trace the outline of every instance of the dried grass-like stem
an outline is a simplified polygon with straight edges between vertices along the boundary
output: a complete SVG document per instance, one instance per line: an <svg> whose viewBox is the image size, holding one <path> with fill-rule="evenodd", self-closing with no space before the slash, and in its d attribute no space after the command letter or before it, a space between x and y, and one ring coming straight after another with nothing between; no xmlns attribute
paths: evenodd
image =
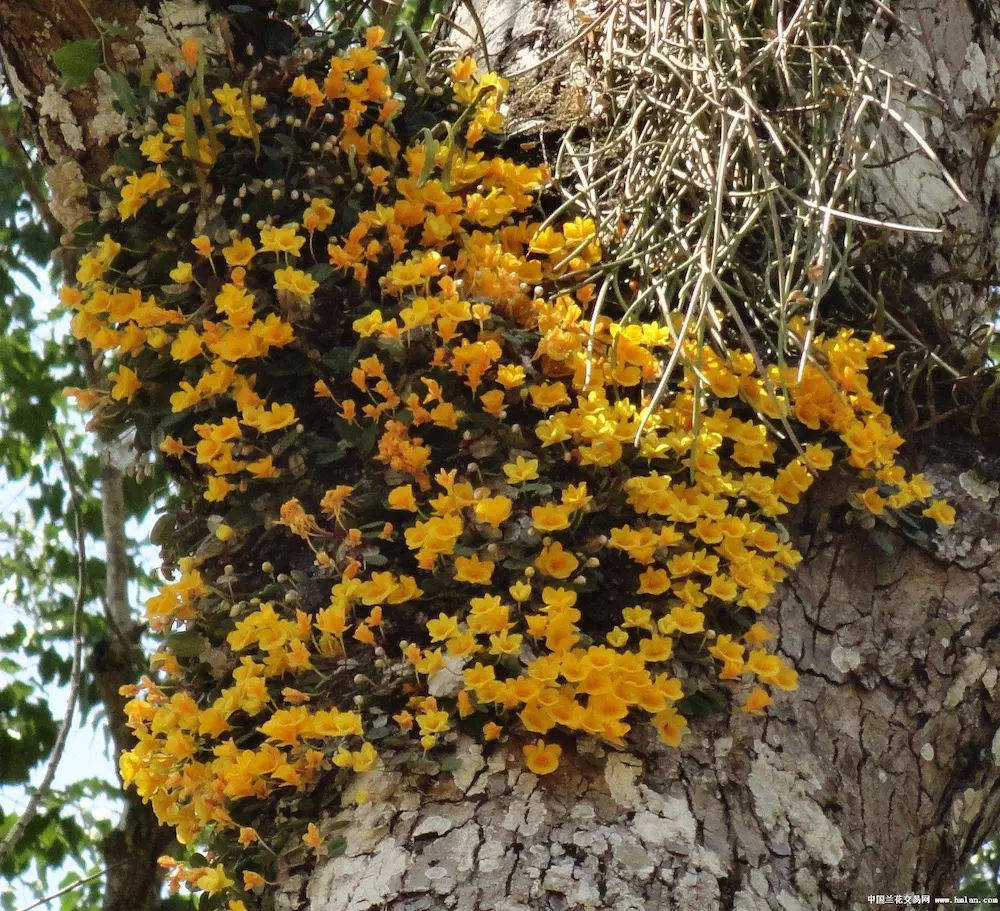
<svg viewBox="0 0 1000 911"><path fill-rule="evenodd" d="M796 363L799 378L810 362L813 339L824 329L823 300L852 266L842 252L852 247L853 232L866 229L935 235L942 231L937 225L904 224L872 218L858 211L860 184L887 123L905 132L961 201L964 193L933 150L891 104L900 81L860 55L861 37L874 21L894 15L883 2L846 5L837 0L599 0L580 10L581 30L566 46L586 45L595 108L603 112L589 127L589 141L580 142L578 131L568 130L551 164L565 207L586 209L614 251L603 269L591 326L613 296L607 288L621 277L636 278L645 307L658 307L675 340L646 414L662 399L679 364L698 375L684 344L698 336L719 348L738 347L751 352L758 365Z"/></svg>

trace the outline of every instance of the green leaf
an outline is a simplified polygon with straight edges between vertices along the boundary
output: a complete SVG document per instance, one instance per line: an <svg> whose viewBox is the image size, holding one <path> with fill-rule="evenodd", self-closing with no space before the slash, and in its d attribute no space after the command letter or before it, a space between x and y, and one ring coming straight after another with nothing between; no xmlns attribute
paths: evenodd
<svg viewBox="0 0 1000 911"><path fill-rule="evenodd" d="M697 719L707 717L719 713L723 706L719 695L715 692L703 690L691 693L676 704L677 710L688 719Z"/></svg>
<svg viewBox="0 0 1000 911"><path fill-rule="evenodd" d="M174 632L166 637L166 646L176 657L193 657L201 653L208 648L208 641L199 633L192 630Z"/></svg>
<svg viewBox="0 0 1000 911"><path fill-rule="evenodd" d="M79 87L89 81L100 62L100 46L97 39L89 38L72 42L56 50L52 55L53 60L63 77L65 86L69 88Z"/></svg>
<svg viewBox="0 0 1000 911"><path fill-rule="evenodd" d="M320 263L312 267L311 267L309 271L312 277L318 282L323 282L333 274L334 270L332 266L327 263Z"/></svg>
<svg viewBox="0 0 1000 911"><path fill-rule="evenodd" d="M99 17L95 17L94 22L105 37L125 37L130 34L129 30L116 22Z"/></svg>
<svg viewBox="0 0 1000 911"><path fill-rule="evenodd" d="M417 183L418 187L426 184L431 174L436 163L436 156L439 144L434 138L429 129L425 127L420 134L426 149L426 154L423 168Z"/></svg>
<svg viewBox="0 0 1000 911"><path fill-rule="evenodd" d="M167 543L176 531L176 521L172 514L168 513L161 516L153 525L149 535L151 543L161 546Z"/></svg>
<svg viewBox="0 0 1000 911"><path fill-rule="evenodd" d="M136 101L135 94L126 76L120 72L114 71L109 73L110 85L120 103L125 114L131 116L135 113L136 107Z"/></svg>
<svg viewBox="0 0 1000 911"><path fill-rule="evenodd" d="M360 356L361 349L360 345L333 347L323 355L322 362L332 371L338 374L344 374L349 373L351 368L355 366Z"/></svg>
<svg viewBox="0 0 1000 911"><path fill-rule="evenodd" d="M345 852L347 845L347 840L341 836L337 836L329 841L327 844L327 848L328 856L333 858L341 856Z"/></svg>

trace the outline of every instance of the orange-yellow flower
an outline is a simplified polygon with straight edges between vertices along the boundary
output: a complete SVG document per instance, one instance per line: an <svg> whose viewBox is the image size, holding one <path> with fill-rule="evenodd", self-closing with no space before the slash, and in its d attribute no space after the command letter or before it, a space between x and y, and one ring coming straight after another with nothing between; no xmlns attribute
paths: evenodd
<svg viewBox="0 0 1000 911"><path fill-rule="evenodd" d="M297 420L293 404L282 404L274 403L269 408L259 407L246 409L242 414L243 423L250 427L254 427L264 434L292 425Z"/></svg>
<svg viewBox="0 0 1000 911"><path fill-rule="evenodd" d="M416 715L416 722L422 734L434 734L443 732L449 729L449 717L446 711L438 710L423 713Z"/></svg>
<svg viewBox="0 0 1000 911"><path fill-rule="evenodd" d="M193 67L197 65L200 49L200 43L197 37L190 35L183 42L181 46L181 52L184 59L189 66Z"/></svg>
<svg viewBox="0 0 1000 911"><path fill-rule="evenodd" d="M238 238L233 241L231 245L223 248L222 252L226 262L230 268L241 267L247 266L251 261L256 253L256 251L251 241L245 238Z"/></svg>
<svg viewBox="0 0 1000 911"><path fill-rule="evenodd" d="M743 635L744 640L749 644L753 646L760 645L774 637L771 633L762 623L756 622Z"/></svg>
<svg viewBox="0 0 1000 911"><path fill-rule="evenodd" d="M519 365L502 365L498 368L497 375L497 379L500 384L508 389L512 389L517 388L523 385L525 377L525 371L523 367Z"/></svg>
<svg viewBox="0 0 1000 911"><path fill-rule="evenodd" d="M175 338L171 345L170 352L172 358L179 363L184 363L202 354L203 339L193 327L188 326L181 330Z"/></svg>
<svg viewBox="0 0 1000 911"><path fill-rule="evenodd" d="M255 829L251 827L240 827L238 841L243 846L248 846L259 841L259 835Z"/></svg>
<svg viewBox="0 0 1000 911"><path fill-rule="evenodd" d="M760 687L755 687L750 694L742 706L742 711L751 714L763 714L764 709L771 704L772 700L765 690Z"/></svg>
<svg viewBox="0 0 1000 911"><path fill-rule="evenodd" d="M174 84L171 75L165 71L160 71L157 75L154 81L154 88L159 94L170 95L174 93Z"/></svg>
<svg viewBox="0 0 1000 911"><path fill-rule="evenodd" d="M302 836L302 840L307 846L311 847L318 852L322 842L321 836L318 827L315 823L310 822L307 827L307 832Z"/></svg>
<svg viewBox="0 0 1000 911"><path fill-rule="evenodd" d="M561 382L528 387L529 394L535 407L546 412L559 405L569 404L569 400L565 385Z"/></svg>
<svg viewBox="0 0 1000 911"><path fill-rule="evenodd" d="M931 506L927 507L922 514L926 517L933 519L940 524L949 526L955 523L955 509L944 501L939 499L932 502Z"/></svg>
<svg viewBox="0 0 1000 911"><path fill-rule="evenodd" d="M532 589L530 583L521 580L509 587L510 594L518 603L522 603L528 600L531 595Z"/></svg>
<svg viewBox="0 0 1000 911"><path fill-rule="evenodd" d="M455 558L455 581L487 585L491 580L495 565L491 560L481 560L476 554L469 557L459 556Z"/></svg>
<svg viewBox="0 0 1000 911"><path fill-rule="evenodd" d="M325 230L332 222L335 216L335 210L331 207L329 199L321 198L314 198L303 215L303 226L311 233L316 230Z"/></svg>
<svg viewBox="0 0 1000 911"><path fill-rule="evenodd" d="M458 631L458 624L455 617L441 613L438 618L427 622L426 626L432 641L438 642L443 641L455 635Z"/></svg>
<svg viewBox="0 0 1000 911"><path fill-rule="evenodd" d="M570 510L567 506L558 504L548 504L532 508L531 513L534 527L543 532L553 532L568 528L570 524Z"/></svg>
<svg viewBox="0 0 1000 911"><path fill-rule="evenodd" d="M668 707L653 717L652 722L658 733L662 742L670 746L679 747L681 743L682 737L688 726L687 719L671 706Z"/></svg>
<svg viewBox="0 0 1000 911"><path fill-rule="evenodd" d="M123 400L131 402L136 392L142 384L134 370L122 365L117 371L112 371L109 376L113 383L110 394L112 399L118 401Z"/></svg>
<svg viewBox="0 0 1000 911"><path fill-rule="evenodd" d="M501 495L485 498L476 501L474 507L475 516L478 521L491 525L496 528L511 515L512 503L510 499Z"/></svg>
<svg viewBox="0 0 1000 911"><path fill-rule="evenodd" d="M298 224L291 223L280 227L269 226L262 228L260 233L261 251L279 253L283 252L298 256L306 239L297 233Z"/></svg>
<svg viewBox="0 0 1000 911"><path fill-rule="evenodd" d="M191 240L192 245L200 255L206 258L210 258L214 251L214 247L209 237L205 235L199 235Z"/></svg>
<svg viewBox="0 0 1000 911"><path fill-rule="evenodd" d="M212 894L225 890L233 885L233 881L226 876L223 866L220 864L212 868L204 868L204 870L195 882L196 886L203 891Z"/></svg>
<svg viewBox="0 0 1000 911"><path fill-rule="evenodd" d="M560 542L556 541L545 547L534 562L535 568L546 575L560 579L566 579L575 572L579 565L578 559L571 553L565 550Z"/></svg>
<svg viewBox="0 0 1000 911"><path fill-rule="evenodd" d="M180 260L177 264L169 273L170 278L175 282L179 284L190 283L193 279L193 273L191 263Z"/></svg>
<svg viewBox="0 0 1000 911"><path fill-rule="evenodd" d="M526 459L519 455L514 462L503 465L503 470L510 484L515 484L538 479L538 459Z"/></svg>
<svg viewBox="0 0 1000 911"><path fill-rule="evenodd" d="M164 438L159 447L161 452L167 455L177 458L181 457L186 451L185 447L182 441L169 435Z"/></svg>
<svg viewBox="0 0 1000 911"><path fill-rule="evenodd" d="M456 515L448 516L433 516L425 522L419 522L404 532L407 545L412 549L428 555L437 555L451 553L463 529L462 516Z"/></svg>
<svg viewBox="0 0 1000 911"><path fill-rule="evenodd" d="M258 872L245 870L243 873L243 888L248 891L255 888L265 885L266 879Z"/></svg>
<svg viewBox="0 0 1000 911"><path fill-rule="evenodd" d="M290 267L276 270L274 274L274 288L279 291L285 291L306 301L310 300L319 283L306 272Z"/></svg>
<svg viewBox="0 0 1000 911"><path fill-rule="evenodd" d="M557 769L562 750L558 744L547 744L543 739L539 739L533 744L524 744L523 751L528 769L536 775L550 774Z"/></svg>

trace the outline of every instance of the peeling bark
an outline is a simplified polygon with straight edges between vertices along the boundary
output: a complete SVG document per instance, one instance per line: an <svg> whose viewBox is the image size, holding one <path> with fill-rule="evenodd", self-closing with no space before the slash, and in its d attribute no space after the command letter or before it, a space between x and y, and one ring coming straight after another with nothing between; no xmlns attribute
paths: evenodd
<svg viewBox="0 0 1000 911"><path fill-rule="evenodd" d="M17 0L0 0L0 70L15 100L24 107L27 121L34 127L39 152L46 164L53 213L68 230L78 224L96 204L91 190L111 161L114 144L126 124L116 109L106 70L143 65L174 70L179 65L181 41L193 34L211 47L222 48L219 22L211 20L204 0L164 0L154 5L121 0L44 0L35 4ZM88 85L67 91L51 54L70 42L99 35L95 22L113 23L126 29L127 36L103 41L106 58Z"/></svg>

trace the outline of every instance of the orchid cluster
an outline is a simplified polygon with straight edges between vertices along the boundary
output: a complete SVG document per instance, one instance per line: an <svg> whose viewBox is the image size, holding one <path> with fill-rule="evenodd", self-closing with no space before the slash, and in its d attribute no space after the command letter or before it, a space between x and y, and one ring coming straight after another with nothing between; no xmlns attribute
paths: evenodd
<svg viewBox="0 0 1000 911"><path fill-rule="evenodd" d="M856 504L876 514L927 504L932 485L896 464L900 438L869 388L865 369L891 346L844 331L816 339L806 369L761 365L751 353L681 335L681 319L592 316L603 252L593 220L544 218L545 168L501 153L505 81L462 58L428 90L396 78L377 27L241 72L185 43L186 67L155 79L144 133L110 177L101 232L61 299L75 311L71 326L112 364L105 386L73 393L110 425L133 427L138 445L160 451L177 481L181 502L169 518L173 575L147 604L148 621L164 638L150 675L128 690L127 716L138 742L121 760L122 775L185 842L239 845L232 864L184 866L166 858L173 881L228 898L233 911L253 905L266 878L250 865L325 846L315 824L288 810L339 777L399 764L434 772L458 733L517 746L532 773L549 774L579 735L621 747L635 724L650 724L664 743L678 748L689 726L686 703L694 693L721 692L747 713L761 714L777 692L796 689L796 671L767 647L773 635L761 619L777 586L801 558L779 522L824 471L843 461L864 480ZM652 394L671 358L681 365L662 396ZM948 524L952 510L936 500L922 514Z"/></svg>

